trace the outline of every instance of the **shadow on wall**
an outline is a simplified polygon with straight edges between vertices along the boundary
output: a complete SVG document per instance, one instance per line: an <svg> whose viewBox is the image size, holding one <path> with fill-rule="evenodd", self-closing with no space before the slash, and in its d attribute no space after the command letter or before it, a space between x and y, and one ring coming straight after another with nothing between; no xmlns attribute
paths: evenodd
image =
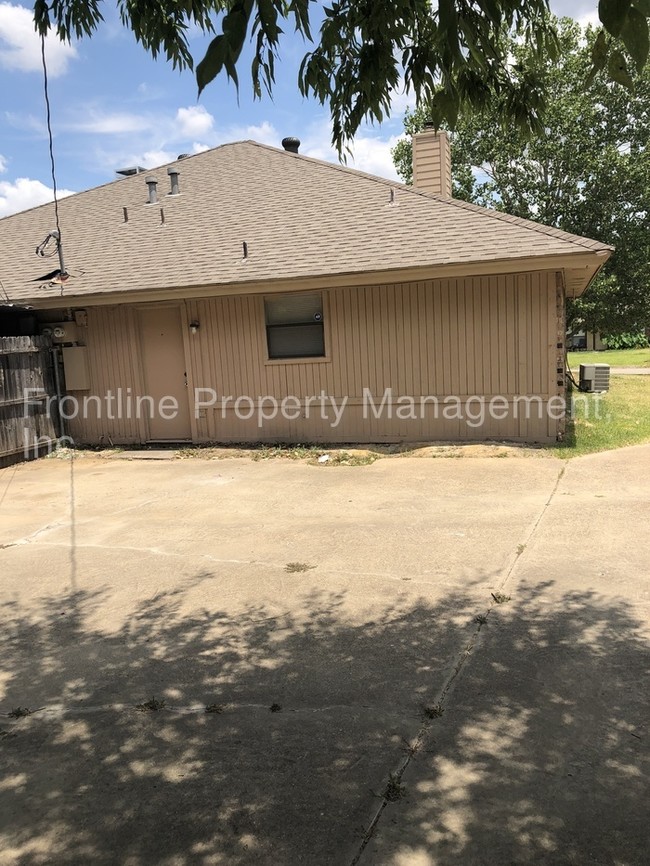
<svg viewBox="0 0 650 866"><path fill-rule="evenodd" d="M421 704L436 697L427 691L471 636L477 596L450 594L441 607L396 600L381 622L354 625L341 613L345 594L309 593L288 614L250 606L237 617L207 611L180 617L185 587L142 603L127 624L112 634L90 628L85 621L102 607L103 595L79 591L68 597L45 597L28 613L11 604L4 605L0 671L9 697L2 710L16 706L27 691L44 707L60 702L78 707L68 718L42 712L1 726L4 773L0 789L0 863L39 864L231 864L350 864L389 774L404 757L405 743L422 725ZM406 796L388 806L361 864L470 866L474 864L640 864L646 862L647 792L640 760L646 741L643 678L649 649L627 607L584 592L553 597L549 587L540 587L492 611L479 643L441 718L429 721L429 737L405 774ZM407 827L408 836L382 855L382 829L387 825ZM133 705L154 695L167 703L159 712L138 712ZM190 711L195 703L216 704L223 712ZM215 574L201 573L195 580L216 583Z"/></svg>

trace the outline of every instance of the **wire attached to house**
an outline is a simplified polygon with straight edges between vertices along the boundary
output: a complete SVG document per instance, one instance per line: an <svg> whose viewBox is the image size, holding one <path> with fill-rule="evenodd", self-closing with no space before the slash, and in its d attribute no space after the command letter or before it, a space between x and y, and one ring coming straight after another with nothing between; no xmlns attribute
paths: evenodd
<svg viewBox="0 0 650 866"><path fill-rule="evenodd" d="M41 32L41 55L43 71L44 95L46 110L46 122L48 134L48 140L52 182L56 229L56 235L52 232L40 247L45 248L49 239L56 238L56 249L59 254L61 276L65 276L67 272L64 265L62 250L62 235L59 217L57 186L51 117L51 110L49 96L48 74L45 47L45 34ZM37 254L44 255L44 249L37 249Z"/></svg>
<svg viewBox="0 0 650 866"><path fill-rule="evenodd" d="M12 306L12 302L2 280L0 278L0 288L8 305Z"/></svg>
<svg viewBox="0 0 650 866"><path fill-rule="evenodd" d="M578 391L581 392L587 392L588 388L582 386L575 378L569 364L567 352L565 350L565 362L566 370L565 375L567 383Z"/></svg>
<svg viewBox="0 0 650 866"><path fill-rule="evenodd" d="M37 246L35 251L38 256L46 258L56 255L58 251L58 243L60 239L60 233L58 232L50 232L42 242ZM50 243L53 240L55 243L52 249L49 249Z"/></svg>
<svg viewBox="0 0 650 866"><path fill-rule="evenodd" d="M46 120L48 135L51 170L51 176L52 178L56 228L59 234L59 239L61 236L58 208L57 187L54 152L53 145L53 137L51 123L51 112L49 96L48 75L45 48L45 36L42 32L41 37L41 53L44 81L44 96L46 108Z"/></svg>

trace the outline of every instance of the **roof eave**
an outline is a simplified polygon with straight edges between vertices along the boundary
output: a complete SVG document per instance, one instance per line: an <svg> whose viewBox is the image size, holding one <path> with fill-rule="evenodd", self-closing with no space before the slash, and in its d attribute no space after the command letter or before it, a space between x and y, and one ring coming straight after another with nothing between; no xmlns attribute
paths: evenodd
<svg viewBox="0 0 650 866"><path fill-rule="evenodd" d="M90 306L139 303L186 298L299 291L333 288L355 285L361 286L475 276L484 276L554 270L573 273L575 284L581 284L576 293L581 295L611 254L611 248L595 251L582 251L544 256L525 257L421 266L397 269L381 269L356 272L345 272L285 278L191 285L162 288L154 286L145 289L73 294L68 291L46 297L22 298L19 303L28 303L36 309L48 309L75 306Z"/></svg>

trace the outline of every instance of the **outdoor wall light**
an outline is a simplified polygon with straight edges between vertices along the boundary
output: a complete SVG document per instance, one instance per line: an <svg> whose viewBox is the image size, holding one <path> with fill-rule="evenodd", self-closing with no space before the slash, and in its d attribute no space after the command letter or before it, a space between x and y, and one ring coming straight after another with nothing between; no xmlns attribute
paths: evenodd
<svg viewBox="0 0 650 866"><path fill-rule="evenodd" d="M192 320L190 323L189 327L192 334L196 334L199 330L200 324L197 320Z"/></svg>

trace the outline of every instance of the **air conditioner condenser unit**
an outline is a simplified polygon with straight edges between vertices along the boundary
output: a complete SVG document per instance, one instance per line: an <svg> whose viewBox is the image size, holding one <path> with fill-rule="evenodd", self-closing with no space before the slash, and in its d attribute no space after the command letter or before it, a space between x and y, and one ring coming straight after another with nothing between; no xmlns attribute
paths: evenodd
<svg viewBox="0 0 650 866"><path fill-rule="evenodd" d="M602 363L594 364L580 364L579 371L579 380L580 390L586 392L605 392L609 391L610 374L610 365Z"/></svg>

